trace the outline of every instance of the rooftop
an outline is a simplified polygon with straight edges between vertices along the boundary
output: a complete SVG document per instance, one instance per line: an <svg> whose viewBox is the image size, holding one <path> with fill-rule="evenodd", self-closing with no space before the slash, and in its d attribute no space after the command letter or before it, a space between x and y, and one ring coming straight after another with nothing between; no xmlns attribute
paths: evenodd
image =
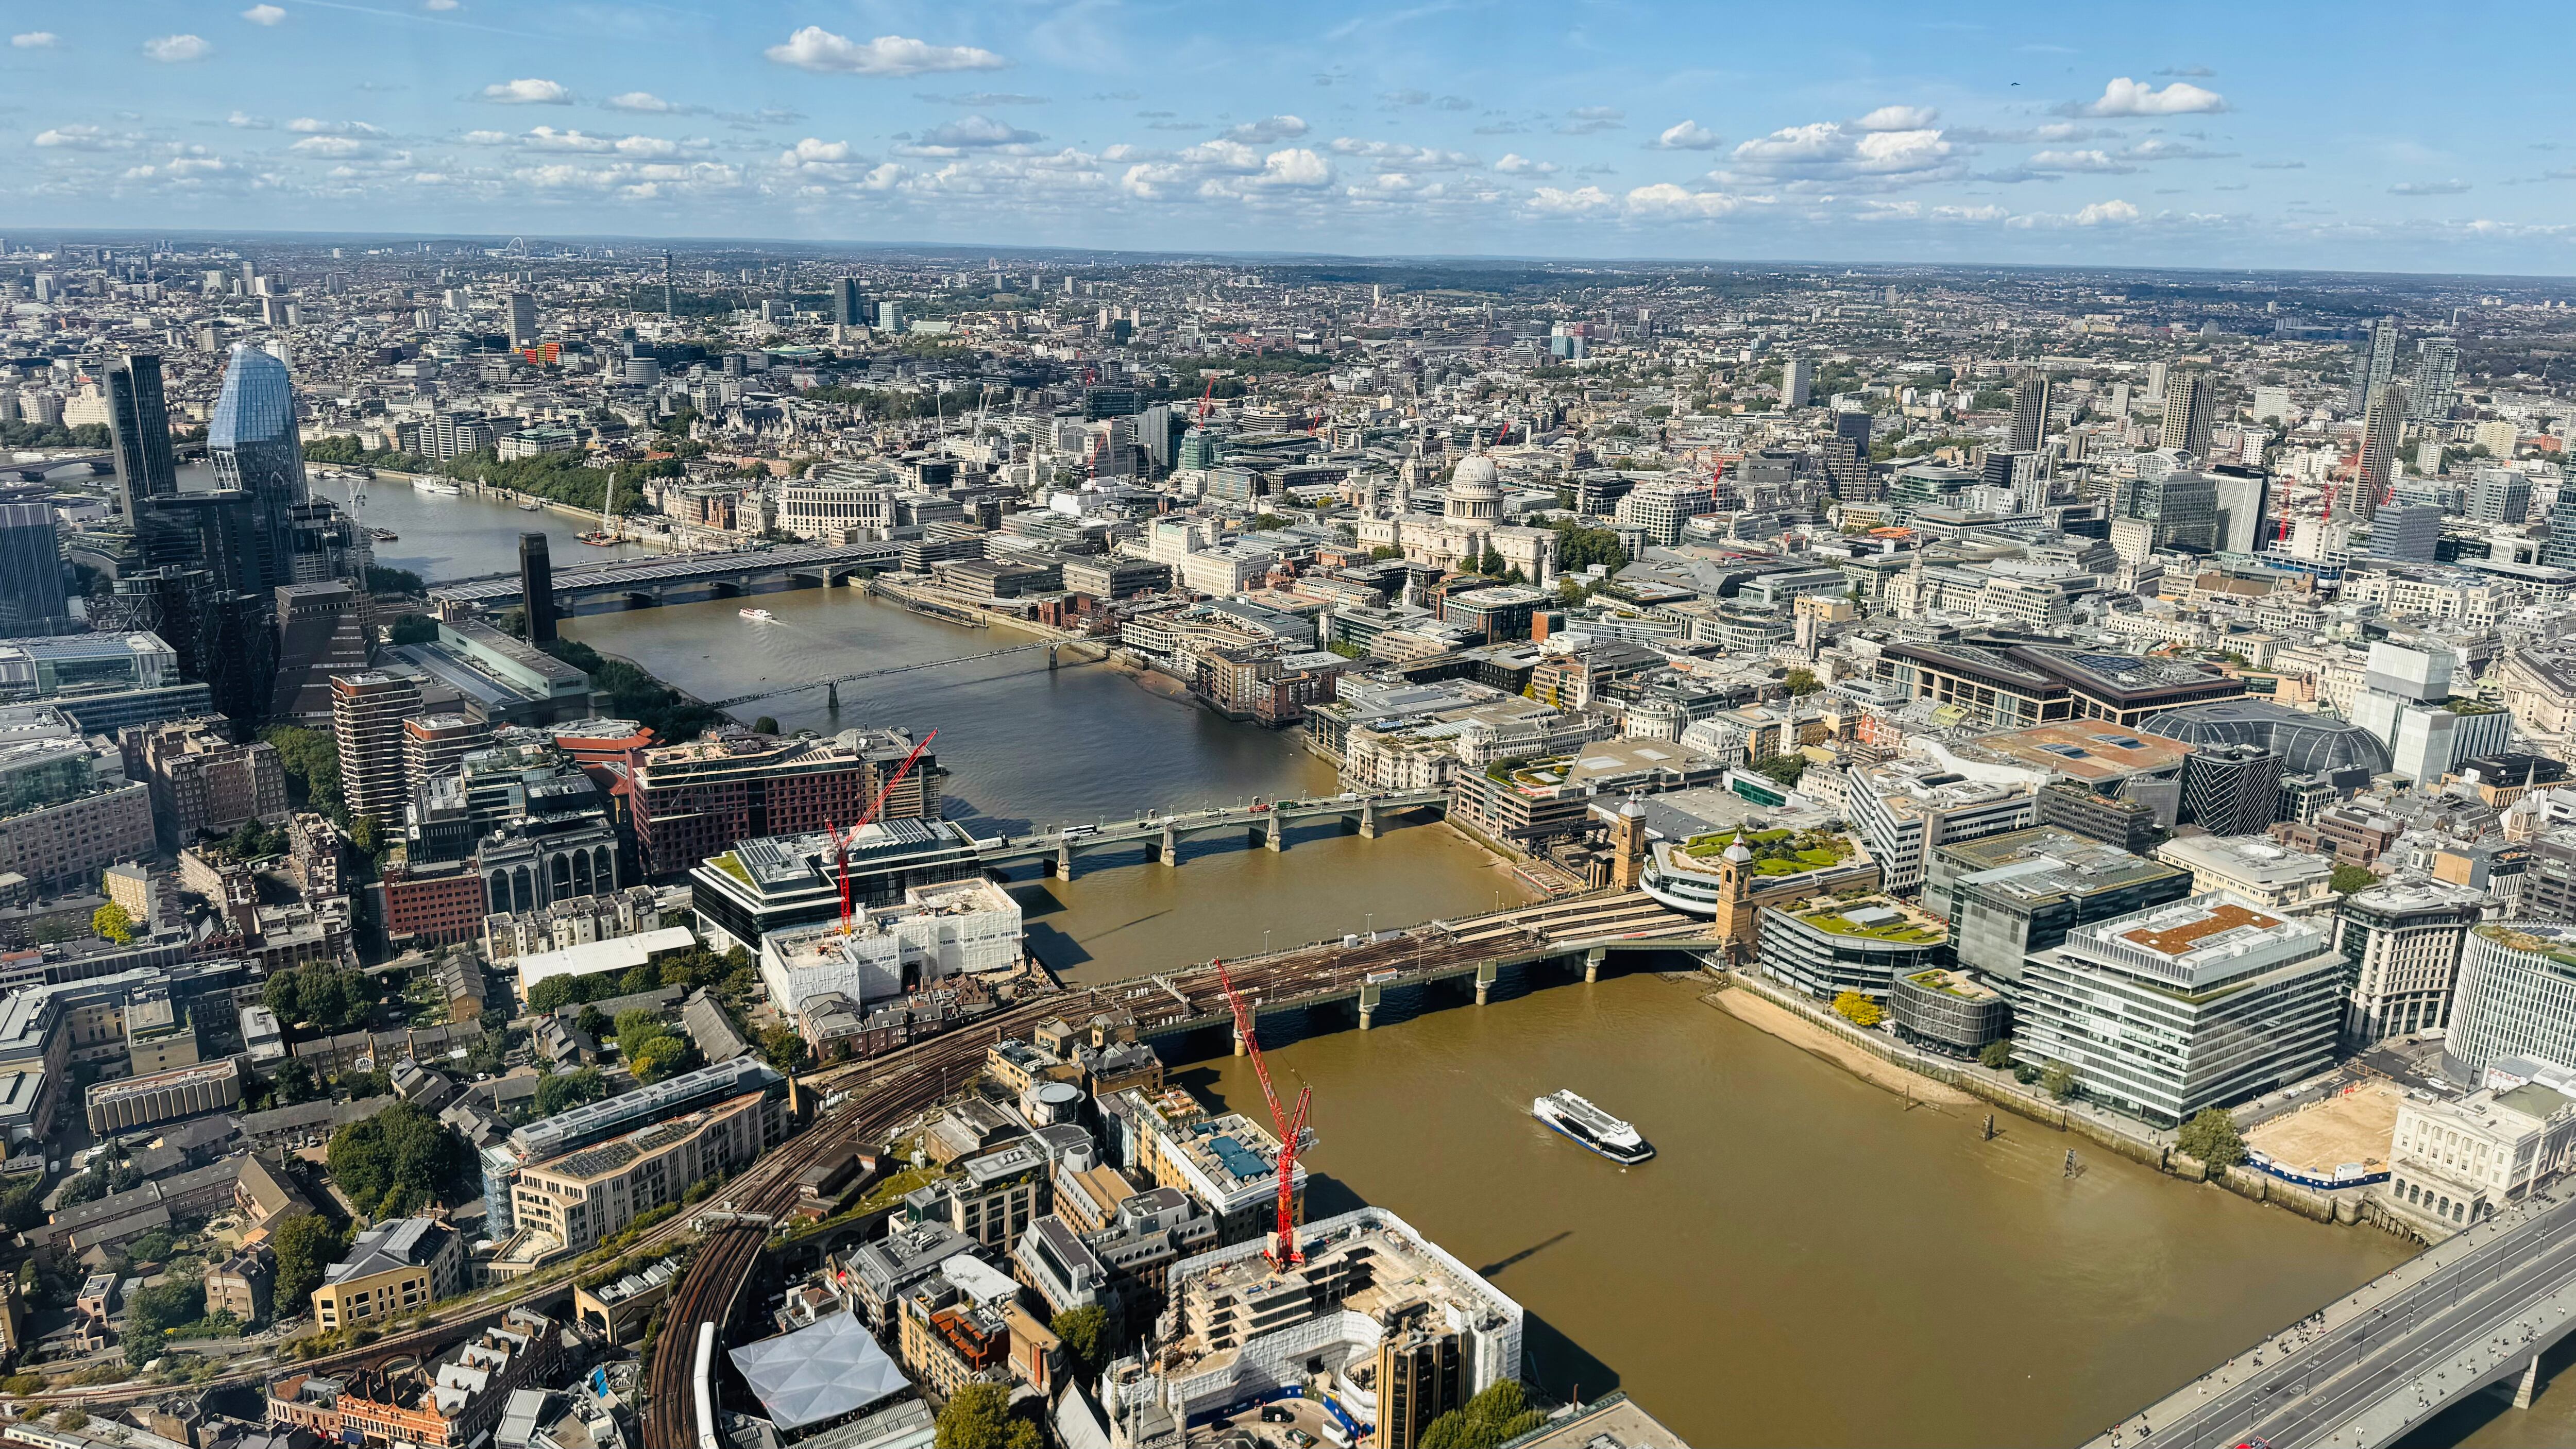
<svg viewBox="0 0 2576 1449"><path fill-rule="evenodd" d="M2113 782L2140 774L2155 774L2179 768L2192 746L2144 731L2093 720L2055 721L2020 730L1985 735L1958 747L1965 753L1990 752L2016 764L2043 769L2061 777L2092 784Z"/></svg>
<svg viewBox="0 0 2576 1449"><path fill-rule="evenodd" d="M1814 901L1789 912L1796 919L1827 934L1911 945L1934 945L1947 938L1947 925L1923 910L1892 897L1876 894L1849 900Z"/></svg>

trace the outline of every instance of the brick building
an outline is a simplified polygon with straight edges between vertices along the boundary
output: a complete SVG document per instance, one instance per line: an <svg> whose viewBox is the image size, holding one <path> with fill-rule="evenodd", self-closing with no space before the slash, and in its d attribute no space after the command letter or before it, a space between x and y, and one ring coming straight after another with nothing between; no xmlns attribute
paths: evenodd
<svg viewBox="0 0 2576 1449"><path fill-rule="evenodd" d="M633 828L642 868L649 877L676 876L745 839L810 832L857 823L913 748L914 741L900 732L852 730L827 738L786 739L736 730L686 744L645 750L628 789ZM886 798L879 819L938 818L941 793L935 757L926 754Z"/></svg>

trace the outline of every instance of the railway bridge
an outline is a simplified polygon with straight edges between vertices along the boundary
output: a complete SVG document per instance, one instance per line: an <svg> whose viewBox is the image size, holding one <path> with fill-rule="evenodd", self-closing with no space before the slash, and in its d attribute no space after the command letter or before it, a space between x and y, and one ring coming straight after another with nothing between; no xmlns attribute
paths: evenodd
<svg viewBox="0 0 2576 1449"><path fill-rule="evenodd" d="M558 615L602 613L816 587L834 587L899 564L902 545L890 541L847 544L805 544L720 552L671 554L647 558L593 562L555 561L552 584ZM522 597L518 574L502 573L444 582L430 590L432 600L486 610L505 608Z"/></svg>
<svg viewBox="0 0 2576 1449"><path fill-rule="evenodd" d="M1395 816L1426 810L1446 810L1447 790L1430 788L1301 800L1284 800L1179 812L1151 812L1131 820L1064 826L1034 834L979 842L979 860L994 868L1039 862L1055 877L1071 879L1078 855L1107 848L1143 846L1148 860L1177 867L1181 842L1189 837L1243 831L1250 843L1278 852L1289 849L1289 830L1298 823L1334 818L1363 838L1376 838Z"/></svg>

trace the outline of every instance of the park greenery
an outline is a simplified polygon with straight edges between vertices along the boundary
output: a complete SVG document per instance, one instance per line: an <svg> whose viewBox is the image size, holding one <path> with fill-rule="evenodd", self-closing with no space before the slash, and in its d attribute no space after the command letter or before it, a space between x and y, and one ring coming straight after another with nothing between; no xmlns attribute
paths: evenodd
<svg viewBox="0 0 2576 1449"><path fill-rule="evenodd" d="M615 1038L626 1065L639 1081L651 1083L693 1068L701 1063L694 1045L660 1012L638 1008L618 1013L615 1022Z"/></svg>
<svg viewBox="0 0 2576 1449"><path fill-rule="evenodd" d="M2333 868L2329 882L2331 890L2340 895L2349 895L2361 890L2367 889L2379 883L2377 875L2364 866L2349 864L2338 864Z"/></svg>
<svg viewBox="0 0 2576 1449"><path fill-rule="evenodd" d="M377 985L362 972L319 961L271 974L262 991L262 1002L285 1024L304 1023L318 1030L337 1031L367 1023L377 1002Z"/></svg>
<svg viewBox="0 0 2576 1449"><path fill-rule="evenodd" d="M433 1115L408 1102L397 1102L377 1113L342 1126L330 1140L328 1158L332 1180L358 1209L380 1219L401 1216L434 1200L461 1198L470 1163L465 1144Z"/></svg>
<svg viewBox="0 0 2576 1449"><path fill-rule="evenodd" d="M933 1449L1041 1449L1044 1440L1035 1422L1014 1412L1008 1389L999 1384L978 1381L963 1384L936 1415Z"/></svg>
<svg viewBox="0 0 2576 1449"><path fill-rule="evenodd" d="M270 1241L277 1263L272 1298L279 1304L299 1304L322 1284L324 1271L346 1251L346 1237L326 1219L310 1213L288 1217L272 1228Z"/></svg>
<svg viewBox="0 0 2576 1449"><path fill-rule="evenodd" d="M1615 574L1629 562L1629 558L1615 530L1585 527L1570 519L1557 522L1553 528L1557 536L1558 566L1561 572L1580 573L1593 564L1602 565L1608 573Z"/></svg>
<svg viewBox="0 0 2576 1449"><path fill-rule="evenodd" d="M2230 1114L2223 1109L2209 1108L2197 1114L2179 1129L2175 1143L2176 1149L2200 1161L2213 1170L2234 1166L2247 1160L2247 1147Z"/></svg>
<svg viewBox="0 0 2576 1449"><path fill-rule="evenodd" d="M590 646L577 640L560 638L541 646L558 659L590 675L594 692L607 696L606 712L618 718L632 719L650 729L659 744L683 743L712 727L724 717L717 711L689 700L633 664L603 656Z"/></svg>
<svg viewBox="0 0 2576 1449"><path fill-rule="evenodd" d="M320 811L337 819L346 817L337 748L331 734L295 726L273 726L262 731L260 737L276 750L294 802Z"/></svg>
<svg viewBox="0 0 2576 1449"><path fill-rule="evenodd" d="M1476 1395L1462 1407L1441 1414L1426 1427L1419 1442L1421 1449L1494 1449L1544 1425L1546 1414L1529 1406L1519 1381L1502 1377Z"/></svg>

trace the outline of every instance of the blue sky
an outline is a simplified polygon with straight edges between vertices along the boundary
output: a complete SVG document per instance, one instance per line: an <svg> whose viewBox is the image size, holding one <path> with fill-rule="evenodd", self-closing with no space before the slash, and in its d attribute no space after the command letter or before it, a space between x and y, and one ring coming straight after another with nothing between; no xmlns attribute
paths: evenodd
<svg viewBox="0 0 2576 1449"><path fill-rule="evenodd" d="M802 238L829 241L1375 253L2206 265L2562 274L2576 269L2576 129L2565 126L2559 64L2517 64L2522 45L2564 51L2564 10L2533 5L1794 5L1563 3L1320 5L1072 3L910 4L529 0L0 0L0 134L16 133L16 163L0 170L6 225Z"/></svg>

